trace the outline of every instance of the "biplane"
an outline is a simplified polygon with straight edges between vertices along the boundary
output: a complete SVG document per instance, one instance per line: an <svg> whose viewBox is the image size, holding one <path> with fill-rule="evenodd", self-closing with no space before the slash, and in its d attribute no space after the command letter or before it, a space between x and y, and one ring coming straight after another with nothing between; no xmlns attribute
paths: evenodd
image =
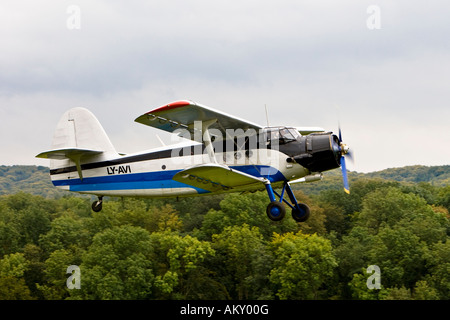
<svg viewBox="0 0 450 320"><path fill-rule="evenodd" d="M35 157L50 159L50 175L53 185L60 189L98 196L97 200L92 203L92 209L97 212L101 210L104 196L131 197L185 197L232 192L252 192L266 189L268 196L267 216L274 221L281 221L287 212L284 203L291 208L293 219L298 222L306 221L310 214L309 206L297 201L291 186L296 183L322 180L322 172L341 167L345 192L349 192L345 155L349 155L349 147L343 143L340 128L337 136L318 127L262 126L191 101L183 100L170 103L145 113L134 120L139 123L172 133L176 138L171 144L140 152L127 154L117 152L98 120L90 111L84 108L74 108L65 112L55 128L51 150L40 153Z"/></svg>

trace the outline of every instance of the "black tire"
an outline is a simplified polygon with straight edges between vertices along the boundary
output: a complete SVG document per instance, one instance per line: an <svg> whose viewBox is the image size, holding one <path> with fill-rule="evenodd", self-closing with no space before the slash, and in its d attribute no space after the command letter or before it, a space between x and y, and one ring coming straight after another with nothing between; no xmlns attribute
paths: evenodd
<svg viewBox="0 0 450 320"><path fill-rule="evenodd" d="M299 211L297 208L292 209L292 215L293 219L297 222L304 222L309 219L310 213L310 208L305 204L300 203L297 205L301 208L300 209Z"/></svg>
<svg viewBox="0 0 450 320"><path fill-rule="evenodd" d="M93 211L96 212L100 212L102 209L102 202L100 201L94 201L91 206Z"/></svg>
<svg viewBox="0 0 450 320"><path fill-rule="evenodd" d="M279 221L283 219L285 215L286 210L283 204L277 201L273 201L267 206L266 211L267 216L273 221Z"/></svg>

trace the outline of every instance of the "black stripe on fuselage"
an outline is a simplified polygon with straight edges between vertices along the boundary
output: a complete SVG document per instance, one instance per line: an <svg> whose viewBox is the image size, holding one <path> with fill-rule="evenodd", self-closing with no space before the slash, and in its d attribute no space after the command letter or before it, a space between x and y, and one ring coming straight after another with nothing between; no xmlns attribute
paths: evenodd
<svg viewBox="0 0 450 320"><path fill-rule="evenodd" d="M82 164L80 169L85 170L94 169L103 167L110 166L125 164L135 162L170 158L174 156L190 156L195 154L199 154L199 145L194 145L190 146L182 147L179 148L169 149L138 155L124 156L121 158L91 163ZM62 174L65 173L76 172L77 170L76 166L71 166L69 167L59 168L50 170L50 175ZM280 145L279 151L283 153L288 154L287 150L284 150L288 144L285 145ZM245 151L248 148L241 149L234 145L232 150L236 151L239 150ZM206 146L202 143L202 154L204 154ZM264 148L271 149L271 146L264 146ZM222 150L227 150L226 146L224 145ZM220 142L218 143L225 143L225 140ZM257 147L259 150L260 146Z"/></svg>
<svg viewBox="0 0 450 320"><path fill-rule="evenodd" d="M120 158L98 162L84 164L80 165L82 170L94 169L103 167L143 161L159 159L172 158L173 154L183 156L185 148L178 148L176 149L171 149L131 156L124 156ZM76 172L77 170L76 166L71 166L69 167L59 168L50 170L50 175L53 175L65 173ZM185 155L191 155L194 149L195 148L191 147L191 152Z"/></svg>

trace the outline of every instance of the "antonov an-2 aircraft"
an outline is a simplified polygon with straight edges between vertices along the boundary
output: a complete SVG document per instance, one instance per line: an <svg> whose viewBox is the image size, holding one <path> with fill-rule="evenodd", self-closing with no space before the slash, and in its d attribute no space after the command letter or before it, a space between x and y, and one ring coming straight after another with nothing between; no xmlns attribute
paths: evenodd
<svg viewBox="0 0 450 320"><path fill-rule="evenodd" d="M93 194L99 198L91 206L96 213L102 209L102 200L104 196L178 197L233 192L249 192L266 189L270 201L265 212L272 221L279 221L285 217L285 202L292 210L292 218L301 223L309 218L310 211L307 205L298 203L291 188L293 183L321 180L323 171L341 167L345 190L348 194L349 189L344 155L349 153L349 148L342 141L340 128L338 136L315 127L262 126L224 113L191 101L177 101L154 109L138 117L135 121L156 128L173 133L179 143L131 154L121 154L116 151L96 117L85 108L73 108L66 112L59 121L55 130L51 150L40 153L37 157L50 159L50 174L52 182L57 188L85 194ZM284 198L286 192L290 202Z"/></svg>

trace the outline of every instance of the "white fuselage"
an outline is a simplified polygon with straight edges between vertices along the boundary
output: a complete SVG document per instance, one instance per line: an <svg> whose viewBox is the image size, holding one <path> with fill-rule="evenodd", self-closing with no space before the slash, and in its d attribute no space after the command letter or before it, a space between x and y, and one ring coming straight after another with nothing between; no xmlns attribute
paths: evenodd
<svg viewBox="0 0 450 320"><path fill-rule="evenodd" d="M110 196L174 197L207 194L212 192L203 189L194 187L172 179L175 174L181 171L200 164L215 162L254 176L266 178L275 186L284 182L304 177L311 172L297 163L286 163L287 156L280 151L268 149L256 149L248 151L235 151L215 153L213 158L199 145L190 145L183 148L179 146L169 146L127 155L114 157L103 154L84 159L81 163L82 175L82 180L74 163L69 160L52 160L50 173L53 184L57 187L62 189L81 193ZM219 191L228 192L264 190L264 184L258 184L253 186L239 187Z"/></svg>

